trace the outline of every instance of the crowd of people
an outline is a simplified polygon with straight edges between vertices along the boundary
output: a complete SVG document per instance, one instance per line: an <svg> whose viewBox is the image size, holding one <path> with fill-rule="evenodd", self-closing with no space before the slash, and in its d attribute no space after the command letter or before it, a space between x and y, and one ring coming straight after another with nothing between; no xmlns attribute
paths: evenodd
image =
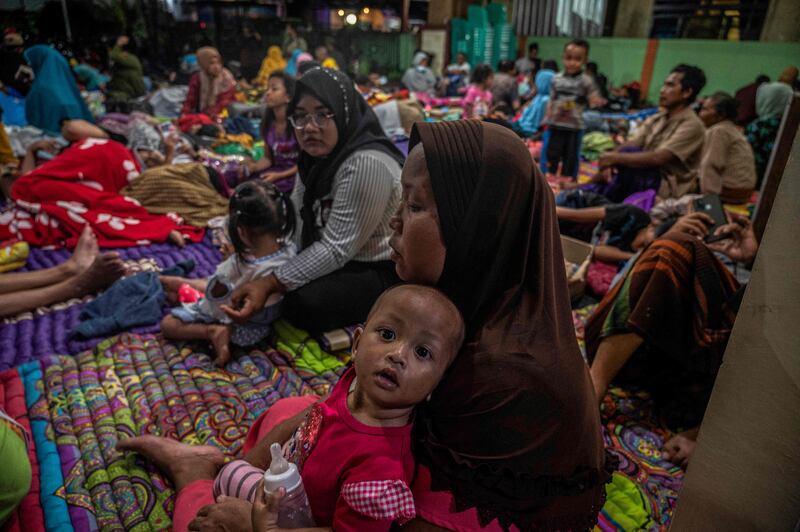
<svg viewBox="0 0 800 532"><path fill-rule="evenodd" d="M750 267L759 246L747 217L731 215L725 224L687 208L700 193L718 195L724 203L746 204L763 177L781 117L797 83L797 68L787 68L776 83L762 78L732 95L720 92L700 98L707 79L698 66L677 65L662 83L657 110L599 154L596 173L588 183L577 180L592 111L640 104L613 87L590 59L590 44L577 38L565 45L561 64L539 58L535 43L517 61L473 65L463 52L437 76L429 53L417 51L395 94L376 75L353 80L328 47L318 46L312 58L305 39L289 25L280 47L248 51L247 66L235 75L215 48L205 45L183 59L192 73L173 120L161 120L138 105L153 98L141 64L121 36L110 53L114 66L106 74L70 64L57 49L40 44L26 48L17 32L4 35L2 86L24 95L27 122L42 132L17 158L0 124L0 152L6 208L0 215L0 239L76 248L70 260L49 270L0 274L0 314L8 316L107 288L127 274L117 253L101 253L99 248L199 241L212 220L222 217L222 260L210 278L160 277L172 309L160 324L166 340L208 340L222 369L241 347L264 341L278 316L315 334L357 323L350 367L324 401L298 396L278 401L253 424L241 459L227 464L220 450L149 435L121 439L117 448L146 456L165 472L176 488L175 530L275 529L282 492L266 497L258 480L270 464L270 444L277 443L302 472L315 523L323 529L389 530L396 522L411 530L589 529L594 527L615 462L602 443L599 410L611 383L648 389L675 436L664 445L663 456L684 467L688 462L744 289L721 258ZM560 239L562 233L590 239L600 231L594 258L612 265L616 278L600 296L585 331L586 359L576 341ZM399 100L406 91L428 107L449 94L464 110L457 120L416 122L409 130L408 155L401 151L372 105L378 92ZM207 148L226 138L263 141L263 156L252 151L232 163ZM129 112L93 117L78 84L128 106ZM241 93L258 92L258 126L240 109ZM0 418L0 441L13 441L21 430L5 417ZM190 305L176 305L188 289L201 297ZM15 503L0 497L0 522ZM529 148L541 140L536 160Z"/></svg>

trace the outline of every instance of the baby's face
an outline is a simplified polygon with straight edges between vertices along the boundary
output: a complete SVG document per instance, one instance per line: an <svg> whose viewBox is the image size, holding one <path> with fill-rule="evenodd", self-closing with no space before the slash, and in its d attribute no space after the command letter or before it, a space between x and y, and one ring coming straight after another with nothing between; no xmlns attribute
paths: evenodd
<svg viewBox="0 0 800 532"><path fill-rule="evenodd" d="M361 334L354 340L353 357L359 391L363 393L375 404L384 408L405 408L412 407L424 400L435 388L460 347L462 332L461 319L454 306L442 296L412 287L398 287L383 296L369 318Z"/></svg>

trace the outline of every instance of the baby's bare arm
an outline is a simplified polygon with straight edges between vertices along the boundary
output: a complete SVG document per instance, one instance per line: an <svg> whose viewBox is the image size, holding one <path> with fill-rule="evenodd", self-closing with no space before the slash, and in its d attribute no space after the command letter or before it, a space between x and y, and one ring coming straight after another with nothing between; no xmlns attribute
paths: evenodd
<svg viewBox="0 0 800 532"><path fill-rule="evenodd" d="M271 444L276 442L282 445L289 440L294 433L301 425L311 407L309 407L298 414L284 421L276 426L263 438L259 440L256 444L244 458L245 461L260 469L265 470L269 467L271 460L270 448Z"/></svg>

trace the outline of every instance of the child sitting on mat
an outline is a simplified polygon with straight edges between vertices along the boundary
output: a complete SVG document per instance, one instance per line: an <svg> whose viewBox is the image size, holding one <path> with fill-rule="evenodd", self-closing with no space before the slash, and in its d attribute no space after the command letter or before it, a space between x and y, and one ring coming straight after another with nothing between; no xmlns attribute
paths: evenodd
<svg viewBox="0 0 800 532"><path fill-rule="evenodd" d="M221 469L214 483L214 494L243 498L264 506L261 479L270 462L269 453L254 453L258 449L267 450L272 442L283 443L283 453L300 471L316 525L341 530L390 530L394 522L402 523L416 517L411 487L414 465L411 449L411 424L415 406L429 397L459 350L464 337L464 322L457 308L446 296L434 288L405 284L388 289L375 301L364 327L356 330L352 352L352 366L345 372L327 399L312 406L303 423L288 441L282 441L280 424L263 437L247 458L254 464L241 460L232 461ZM258 519L253 530L266 530L269 519Z"/></svg>
<svg viewBox="0 0 800 532"><path fill-rule="evenodd" d="M270 325L280 314L282 295L275 294L268 300L264 309L244 325L233 324L228 316L220 309L221 305L230 304L231 296L235 289L255 278L268 275L295 254L295 247L288 240L294 230L295 216L292 201L269 182L257 180L239 184L230 200L228 232L236 252L218 265L214 275L208 280L194 280L163 276L161 280L171 301L184 283L206 294L199 301L174 308L161 322L162 335L167 339L184 340L202 339L211 341L216 352L215 364L223 368L230 358L230 341L241 346L252 345L269 335Z"/></svg>

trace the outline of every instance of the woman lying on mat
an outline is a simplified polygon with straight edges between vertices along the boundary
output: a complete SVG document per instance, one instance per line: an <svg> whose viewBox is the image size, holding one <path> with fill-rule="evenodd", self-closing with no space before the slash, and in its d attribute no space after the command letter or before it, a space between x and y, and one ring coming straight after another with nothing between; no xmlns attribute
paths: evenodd
<svg viewBox="0 0 800 532"><path fill-rule="evenodd" d="M34 310L39 307L58 303L92 294L107 287L124 274L125 267L117 252L112 252L100 254L96 237L89 226L85 226L78 241L72 256L66 261L52 268L27 272L14 272L0 274L0 318L11 316Z"/></svg>
<svg viewBox="0 0 800 532"><path fill-rule="evenodd" d="M201 241L204 229L185 225L175 216L151 214L136 201L121 194L122 189L140 176L140 166L134 154L124 146L112 140L88 138L73 144L56 155L59 146L52 141L40 141L29 146L22 167L22 175L12 182L9 195L14 207L0 215L0 240L15 238L35 246L56 245L75 246L86 224L91 227L101 247L125 247L167 241L183 247L187 238L193 241ZM50 160L34 168L37 155L49 154Z"/></svg>
<svg viewBox="0 0 800 532"><path fill-rule="evenodd" d="M142 173L120 191L122 195L137 201L151 214L163 214L174 213L183 218L186 224L198 227L206 227L210 219L227 215L229 197L232 191L225 179L209 161L199 162L194 148L184 135L175 132L165 135L151 122L137 119L130 126L123 141L142 169ZM70 120L63 123L62 136L68 141L74 143L89 139L109 139L109 133L97 126L81 120Z"/></svg>
<svg viewBox="0 0 800 532"><path fill-rule="evenodd" d="M663 419L672 429L685 430L665 443L664 456L684 468L688 461L736 315L743 291L734 277L714 255L711 250L722 252L734 261L752 263L758 245L748 220L737 217L735 222L718 228L717 234L730 233L730 238L708 245L702 241L713 222L705 213L692 213L678 220L670 231L648 247L598 305L585 328L586 343L596 395L601 402L610 383L630 384L650 390Z"/></svg>
<svg viewBox="0 0 800 532"><path fill-rule="evenodd" d="M507 128L479 121L418 123L412 133L410 156L403 170L401 208L392 219L392 256L401 279L438 288L455 303L466 321L466 343L429 399L418 407L414 420L414 457L420 467L412 487L416 519L404 526L403 530L502 530L514 525L518 528L590 529L594 526L613 463L604 453L598 409L587 368L578 349L573 328L552 195L521 140ZM143 453L162 467L178 488L175 516L199 509L190 530L249 529L250 503L227 497L213 504L212 483L223 460L217 448L184 445L169 439L147 436L126 441L122 448ZM278 401L253 427L259 426L267 415L285 420L278 428L288 438L303 422L308 399L290 398ZM193 482L206 484L203 496L180 490Z"/></svg>
<svg viewBox="0 0 800 532"><path fill-rule="evenodd" d="M300 218L295 238L301 252L273 273L237 288L235 300L243 302L243 308L228 309L233 320L244 319L262 307L271 294L287 292L284 302L284 316L295 325L314 332L322 332L363 321L377 296L398 280L389 257L390 218L399 204L401 192L399 178L404 157L385 135L375 114L346 75L339 71L316 66L297 81L295 94L289 106L289 119L296 132L301 151L298 163L299 177L291 196Z"/></svg>

